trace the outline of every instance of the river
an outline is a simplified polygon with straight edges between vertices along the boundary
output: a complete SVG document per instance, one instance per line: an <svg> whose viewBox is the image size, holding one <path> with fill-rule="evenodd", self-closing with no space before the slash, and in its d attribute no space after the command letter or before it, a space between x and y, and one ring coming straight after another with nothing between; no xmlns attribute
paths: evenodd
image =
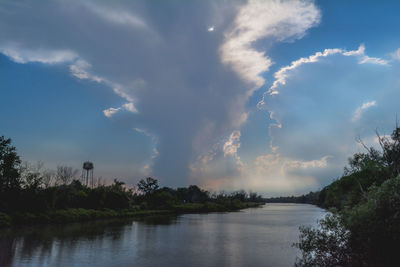
<svg viewBox="0 0 400 267"><path fill-rule="evenodd" d="M172 217L156 217L139 220L109 220L59 225L34 226L0 230L0 266L187 266L292 266L299 251L290 245L298 240L298 226L303 225L315 225L317 219L324 217L325 211L314 206L302 204L267 204L261 208L247 209L239 212L199 214L188 214Z"/></svg>

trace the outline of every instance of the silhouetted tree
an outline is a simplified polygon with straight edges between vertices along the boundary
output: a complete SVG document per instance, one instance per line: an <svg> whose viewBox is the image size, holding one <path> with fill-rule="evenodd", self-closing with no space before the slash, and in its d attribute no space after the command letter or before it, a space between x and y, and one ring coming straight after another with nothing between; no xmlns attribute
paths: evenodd
<svg viewBox="0 0 400 267"><path fill-rule="evenodd" d="M143 179L140 180L137 185L138 189L143 193L147 195L150 194L154 193L159 187L158 182L159 181L150 177L147 177L145 180Z"/></svg>
<svg viewBox="0 0 400 267"><path fill-rule="evenodd" d="M302 257L297 259L295 266L351 266L352 261L351 256L352 255L349 240L350 233L342 224L338 215L329 214L324 219L319 221L319 228L313 228L309 226L304 226L300 227L300 242L293 245L302 251Z"/></svg>
<svg viewBox="0 0 400 267"><path fill-rule="evenodd" d="M247 197L247 193L243 190L238 190L240 191L236 191L231 194L231 198L234 199L240 200L241 201L245 201Z"/></svg>
<svg viewBox="0 0 400 267"><path fill-rule="evenodd" d="M187 192L188 196L187 197L189 202L204 202L209 198L208 193L208 192L199 188L198 186L194 185L190 185Z"/></svg>
<svg viewBox="0 0 400 267"><path fill-rule="evenodd" d="M27 162L24 162L20 167L20 172L21 178L24 184L24 187L28 189L34 190L42 186L43 182L43 172L42 174L43 167L43 163L39 161L35 164L31 164Z"/></svg>
<svg viewBox="0 0 400 267"><path fill-rule="evenodd" d="M8 191L11 190L20 189L21 185L21 181L19 171L19 166L21 162L19 157L16 152L16 148L11 145L11 139L5 139L3 135L0 138L0 192Z"/></svg>
<svg viewBox="0 0 400 267"><path fill-rule="evenodd" d="M42 181L45 188L48 188L55 182L56 178L56 172L52 170L44 170L42 174Z"/></svg>
<svg viewBox="0 0 400 267"><path fill-rule="evenodd" d="M63 184L69 184L76 175L78 172L78 170L74 170L72 167L68 166L57 166L57 170L56 177L58 183L59 181Z"/></svg>
<svg viewBox="0 0 400 267"><path fill-rule="evenodd" d="M359 141L367 151L366 153L356 153L349 160L349 166L345 168L344 176L324 188L317 198L318 204L333 210L333 216L328 215L320 224L320 228L301 227L300 242L295 245L302 250L302 258L297 261L297 266L398 266L398 245L400 241L400 141L400 129L396 123L396 128L390 136L381 136L377 133L378 140L381 150L367 147L363 142Z"/></svg>

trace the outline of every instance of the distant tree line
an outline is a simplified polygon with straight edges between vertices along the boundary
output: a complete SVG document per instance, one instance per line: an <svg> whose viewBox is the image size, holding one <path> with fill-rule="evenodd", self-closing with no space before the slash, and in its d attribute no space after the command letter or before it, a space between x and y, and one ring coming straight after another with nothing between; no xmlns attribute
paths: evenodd
<svg viewBox="0 0 400 267"><path fill-rule="evenodd" d="M117 210L141 211L148 210L173 210L181 212L222 211L233 210L248 207L252 203L262 203L262 197L255 193L248 193L242 190L231 193L211 193L194 185L175 189L167 187L160 187L157 180L150 177L140 180L136 187L129 188L122 182L116 179L111 185L98 184L92 188L86 186L76 179L78 171L68 166L58 166L55 171L45 169L42 162L34 164L22 163L15 147L11 145L11 140L0 136L0 222L6 215L10 215L18 221L24 222L24 218L39 213L46 217L46 213L59 210L78 209L104 210L108 209Z"/></svg>
<svg viewBox="0 0 400 267"><path fill-rule="evenodd" d="M320 192L318 191L314 192L309 192L308 194L304 194L300 196L296 196L276 197L266 198L263 200L267 203L289 203L308 204L314 204L318 205L319 199Z"/></svg>

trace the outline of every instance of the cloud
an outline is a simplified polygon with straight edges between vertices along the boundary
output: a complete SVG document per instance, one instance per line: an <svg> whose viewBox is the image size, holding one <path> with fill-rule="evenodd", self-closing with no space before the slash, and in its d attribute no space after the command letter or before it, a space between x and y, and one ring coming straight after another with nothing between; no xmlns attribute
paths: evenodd
<svg viewBox="0 0 400 267"><path fill-rule="evenodd" d="M235 130L246 121L248 96L242 90L247 86L221 62L219 51L224 35L210 35L208 31L202 31L205 21L211 22L221 33L227 31L234 18L237 4L227 5L220 3L202 2L201 7L194 3L167 3L168 15L163 17L156 11L160 6L144 1L128 2L124 1L102 2L72 1L67 4L61 1L45 1L27 2L22 5L15 5L10 1L6 3L7 11L0 9L0 26L3 40L21 45L15 48L16 52L32 51L33 56L43 47L43 58L48 58L50 51L73 51L73 56L63 58L62 62L73 77L105 85L127 102L119 106L110 101L108 109L99 109L106 116L130 129L135 128L144 129L157 135L157 150L159 154L150 165L156 177L171 186L184 185L188 180L190 162L201 154L210 149L219 138ZM116 116L123 111L125 116ZM43 64L51 61L42 59Z"/></svg>
<svg viewBox="0 0 400 267"><path fill-rule="evenodd" d="M281 85L285 85L290 72L304 64L318 62L321 57L326 57L330 55L339 54L337 53L342 53L342 49L326 49L322 52L318 52L306 58L304 57L292 62L291 65L283 67L277 71L274 75L275 80L272 85L269 89L267 93L267 94L272 95L279 94L279 91L276 89ZM353 55L357 53L358 53L358 49L357 51L351 51L346 54L350 55ZM259 106L263 106L263 99L259 104Z"/></svg>
<svg viewBox="0 0 400 267"><path fill-rule="evenodd" d="M223 148L224 156L231 155L237 155L237 152L240 147L240 135L241 135L240 131L236 130L237 131L232 132L228 140L224 143Z"/></svg>
<svg viewBox="0 0 400 267"><path fill-rule="evenodd" d="M363 64L367 63L374 64L382 65L386 65L390 62L389 61L384 59L375 57L371 57L365 54L365 45L363 44L361 44L358 49L358 50L346 52L344 52L342 53L346 56L359 56L359 64Z"/></svg>
<svg viewBox="0 0 400 267"><path fill-rule="evenodd" d="M392 57L397 60L400 60L400 48L398 49L393 53L392 52Z"/></svg>
<svg viewBox="0 0 400 267"><path fill-rule="evenodd" d="M91 11L100 17L112 23L123 25L131 26L132 27L137 28L150 29L149 28L145 21L138 16L121 8L117 9L101 5L99 3L89 2L84 2L84 5Z"/></svg>
<svg viewBox="0 0 400 267"><path fill-rule="evenodd" d="M121 106L120 108L109 108L103 111L104 115L109 118L110 118L119 111L121 110Z"/></svg>
<svg viewBox="0 0 400 267"><path fill-rule="evenodd" d="M160 16L160 6L148 1L114 1L110 3L94 1L43 1L15 5L8 1L7 12L0 8L1 53L20 63L36 62L46 64L63 64L72 77L104 85L122 99L106 99L107 109L99 105L99 111L129 131L133 129L150 137L148 151L143 170L129 168L129 164L125 164L124 175L129 183L134 183L132 172L150 173L167 186L181 186L195 183L213 188L237 189L241 187L266 192L302 192L316 188L336 176L354 147L354 133L366 126L363 120L356 124L349 120L360 103L370 98L381 104L375 115L368 111L362 115L376 127L377 116L386 119L397 106L398 88L388 89L397 77L395 62L382 66L383 61L367 56L363 45L356 50L328 49L294 61L274 74L274 79L260 106L268 111L275 126L270 131L271 147L259 154L248 156L241 154L251 140L246 135L245 126L256 112L248 101L255 89L265 84L264 72L268 71L273 63L273 59L267 48L280 42L291 42L303 37L311 27L318 25L321 15L315 3L306 1L263 1L235 2L231 5L221 2L167 2ZM207 24L220 34L212 34L205 30ZM142 155L144 151L138 150L135 155ZM385 93L377 94L377 87Z"/></svg>
<svg viewBox="0 0 400 267"><path fill-rule="evenodd" d="M56 64L69 62L73 61L77 58L77 54L71 50L49 49L38 48L36 49L26 49L14 44L6 44L0 46L0 53L1 53L7 56L13 61L17 63L25 64L29 62L33 62L47 64Z"/></svg>
<svg viewBox="0 0 400 267"><path fill-rule="evenodd" d="M108 83L107 82L104 78L94 75L89 72L91 65L85 61L81 59L80 59L75 62L69 66L70 71L72 75L79 79L86 79L94 81L99 83L104 82Z"/></svg>
<svg viewBox="0 0 400 267"><path fill-rule="evenodd" d="M121 107L115 108L109 108L103 111L104 115L109 118L113 117L117 112L124 110L134 113L136 113L138 112L136 108L133 103L125 103L127 104L123 104Z"/></svg>
<svg viewBox="0 0 400 267"><path fill-rule="evenodd" d="M372 107L376 106L376 101L369 101L371 102L366 102L361 105L361 106L357 108L353 115L352 120L354 122L360 119L363 113L368 109Z"/></svg>
<svg viewBox="0 0 400 267"><path fill-rule="evenodd" d="M274 196L281 195L283 191L286 194L296 194L303 193L308 190L319 187L318 174L325 171L329 170L328 161L332 156L324 156L318 159L307 161L295 160L282 156L278 153L272 153L258 156L253 161L245 163L241 161L239 162L235 158L235 154L225 156L215 151L212 160L198 161L192 165L193 182L211 190L236 190L238 187L246 190L255 190L265 195ZM232 171L221 171L221 166Z"/></svg>
<svg viewBox="0 0 400 267"><path fill-rule="evenodd" d="M360 64L370 63L370 64L387 65L388 63L388 61L380 58L374 57L372 57L364 56L362 60L360 60Z"/></svg>
<svg viewBox="0 0 400 267"><path fill-rule="evenodd" d="M347 164L347 158L361 149L355 141L357 136L368 139L373 135L376 128L386 131L392 130L395 114L399 112L395 99L399 97L398 79L396 74L399 66L395 64L391 65L373 64L367 67L362 60L370 57L365 54L365 46L361 45L357 50L348 51L341 49L326 49L313 55L295 60L289 65L281 68L274 74L275 80L259 102L258 107L268 111L273 121L269 126L270 144L270 149L274 154L269 158L274 161L277 154L284 164L287 178L292 176L294 185L297 179L302 179L298 174L307 175L313 178L315 188L326 184L336 177L341 176L341 169ZM365 112L376 105L385 102L385 106L380 105L374 112ZM309 166L315 167L313 171L300 171ZM296 166L296 173L289 171L291 166ZM366 98L375 99L363 103ZM266 164L265 157L262 162ZM361 106L356 105L363 102Z"/></svg>
<svg viewBox="0 0 400 267"><path fill-rule="evenodd" d="M23 6L9 4L8 12L0 11L2 38L8 42L22 44L14 49L19 53L43 50L41 57L46 58L50 51L74 51L69 57L61 57L73 77L77 79L83 79L108 86L114 93L126 101L122 106L111 103L108 109L99 109L109 118L131 128L143 129L157 135L156 147L157 154L148 165L155 176L170 186L189 184L188 178L198 179L211 170L196 171L196 167L202 168L197 162L208 162L212 170L227 178L232 174L243 173L246 167L239 154L239 148L242 144L240 128L244 125L250 114L248 101L254 90L265 83L262 73L269 70L272 60L259 45L259 41L265 40L270 43L289 42L303 37L309 28L316 26L320 19L320 12L313 2L299 1L264 1L234 2L230 5L216 2L202 2L201 7L193 3L168 3L168 19L155 11L159 7L144 1L125 2L116 0L112 3L72 1L67 4L61 1L53 2L42 1L38 3L28 2ZM205 21L209 23L222 34L218 35L203 30ZM225 159L225 165L216 164ZM116 116L123 111L125 116Z"/></svg>
<svg viewBox="0 0 400 267"><path fill-rule="evenodd" d="M248 189L256 188L263 193L269 195L296 194L319 189L341 175L348 157L362 149L355 140L358 135L369 144L370 139L376 147L376 140L374 133L376 126L384 132L392 130L394 115L399 112L395 99L400 98L397 77L398 65L388 66L373 64L367 68L359 62L366 57L364 44L356 50L328 49L294 61L289 65L281 68L274 74L275 80L258 105L262 109L266 109L274 121L269 125L270 151L255 157L240 157L239 149L245 149L247 140L237 134L232 133L226 141L193 164L193 180L212 188L227 189L243 188ZM364 112L370 108L376 106L378 102L386 102L385 107L381 106L374 113ZM368 97L376 99L364 103L358 107L353 104ZM222 173L217 166L223 166L231 171ZM356 125L349 117L359 121ZM235 159L236 155L240 158L240 163ZM378 95L375 88L381 88Z"/></svg>
<svg viewBox="0 0 400 267"><path fill-rule="evenodd" d="M153 170L154 164L154 160L158 157L160 153L157 148L158 138L153 134L148 131L149 130L139 128L135 128L133 129L139 133L143 134L146 136L150 137L153 143L153 146L151 158L147 164L143 167L142 172L145 176L154 176L154 172Z"/></svg>
<svg viewBox="0 0 400 267"><path fill-rule="evenodd" d="M115 93L129 102L125 104L118 108L110 108L103 111L104 115L110 119L113 115L122 110L126 110L135 113L139 113L134 104L135 100L130 91L131 90L121 85L111 81L103 77L101 77L90 72L91 65L82 59L78 59L78 60L69 66L70 71L73 76L79 79L85 79L99 83L102 83L112 88ZM131 87L136 88L140 88L140 89L145 87L145 83L142 79L137 79L131 83Z"/></svg>
<svg viewBox="0 0 400 267"><path fill-rule="evenodd" d="M133 103L127 103L123 105L123 108L133 113L137 113L138 112Z"/></svg>
<svg viewBox="0 0 400 267"><path fill-rule="evenodd" d="M259 75L264 72L268 71L273 62L264 52L257 51L255 47L255 42L262 39L271 38L277 41L282 41L290 39L298 39L304 36L308 29L318 24L320 19L320 12L312 2L298 1L251 1L241 7L235 20L233 29L225 33L226 38L224 44L220 47L222 61L232 67L244 81L251 83L250 92L264 85L265 79Z"/></svg>
<svg viewBox="0 0 400 267"><path fill-rule="evenodd" d="M266 94L272 95L279 94L278 87L286 84L286 80L290 74L290 72L304 64L312 63L316 63L322 58L330 56L337 54L341 54L345 56L357 56L359 59L359 64L369 63L381 65L386 65L388 61L380 58L375 58L365 55L365 47L362 43L357 50L346 51L342 49L338 48L330 49L326 49L322 52L316 52L315 54L308 57L303 57L297 60L293 61L290 65L280 68L274 75L275 80L274 80L273 84L269 89ZM263 99L259 104L259 106L263 106Z"/></svg>
<svg viewBox="0 0 400 267"><path fill-rule="evenodd" d="M288 78L293 74L296 69L301 67L305 64L316 63L320 61L323 58L336 55L342 55L348 57L353 57L358 60L358 64L371 63L379 65L387 65L375 62L388 62L384 60L377 58L372 58L365 54L365 47L362 43L357 50L348 51L338 48L330 49L326 49L322 52L318 52L308 57L303 57L297 60L293 61L290 65L282 67L276 72L274 74L275 79L268 91L265 92L263 96L261 101L256 106L261 109L268 109L266 101L269 97L279 94L279 88L285 86ZM274 110L269 110L270 118L276 122L269 125L271 130L271 127L283 128L280 119L274 114L276 114ZM271 136L270 146L272 150L276 150L279 148L273 145L273 137Z"/></svg>
<svg viewBox="0 0 400 267"><path fill-rule="evenodd" d="M332 157L328 155L329 156L323 156L321 159L308 161L300 161L298 160L288 161L284 164L286 165L285 167L289 169L305 169L320 168L324 168L328 166L327 160Z"/></svg>

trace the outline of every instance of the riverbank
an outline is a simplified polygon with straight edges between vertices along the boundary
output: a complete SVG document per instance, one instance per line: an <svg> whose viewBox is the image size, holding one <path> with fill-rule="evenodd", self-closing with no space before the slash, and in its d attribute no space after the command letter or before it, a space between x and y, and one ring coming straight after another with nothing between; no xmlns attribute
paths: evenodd
<svg viewBox="0 0 400 267"><path fill-rule="evenodd" d="M168 209L151 209L153 210L129 209L115 210L109 209L99 210L78 208L74 209L63 209L59 210L35 213L27 212L17 212L12 214L0 213L0 227L9 227L19 225L48 224L56 223L54 224L104 219L117 218L140 217L178 214L197 213L220 212L230 212L248 208L260 207L264 203L246 202L232 202L225 205L209 202L204 203L189 203L177 205L174 205Z"/></svg>
<svg viewBox="0 0 400 267"><path fill-rule="evenodd" d="M0 229L1 251L0 266L55 266L59 267L82 266L189 266L197 267L218 266L271 266L278 267L293 266L298 250L290 245L298 240L298 227L302 225L312 225L326 213L322 210L310 205L271 204L252 209L245 209L238 212L232 212L196 214L185 214L181 216L152 216L137 218L120 218L61 224L52 224L14 227Z"/></svg>

